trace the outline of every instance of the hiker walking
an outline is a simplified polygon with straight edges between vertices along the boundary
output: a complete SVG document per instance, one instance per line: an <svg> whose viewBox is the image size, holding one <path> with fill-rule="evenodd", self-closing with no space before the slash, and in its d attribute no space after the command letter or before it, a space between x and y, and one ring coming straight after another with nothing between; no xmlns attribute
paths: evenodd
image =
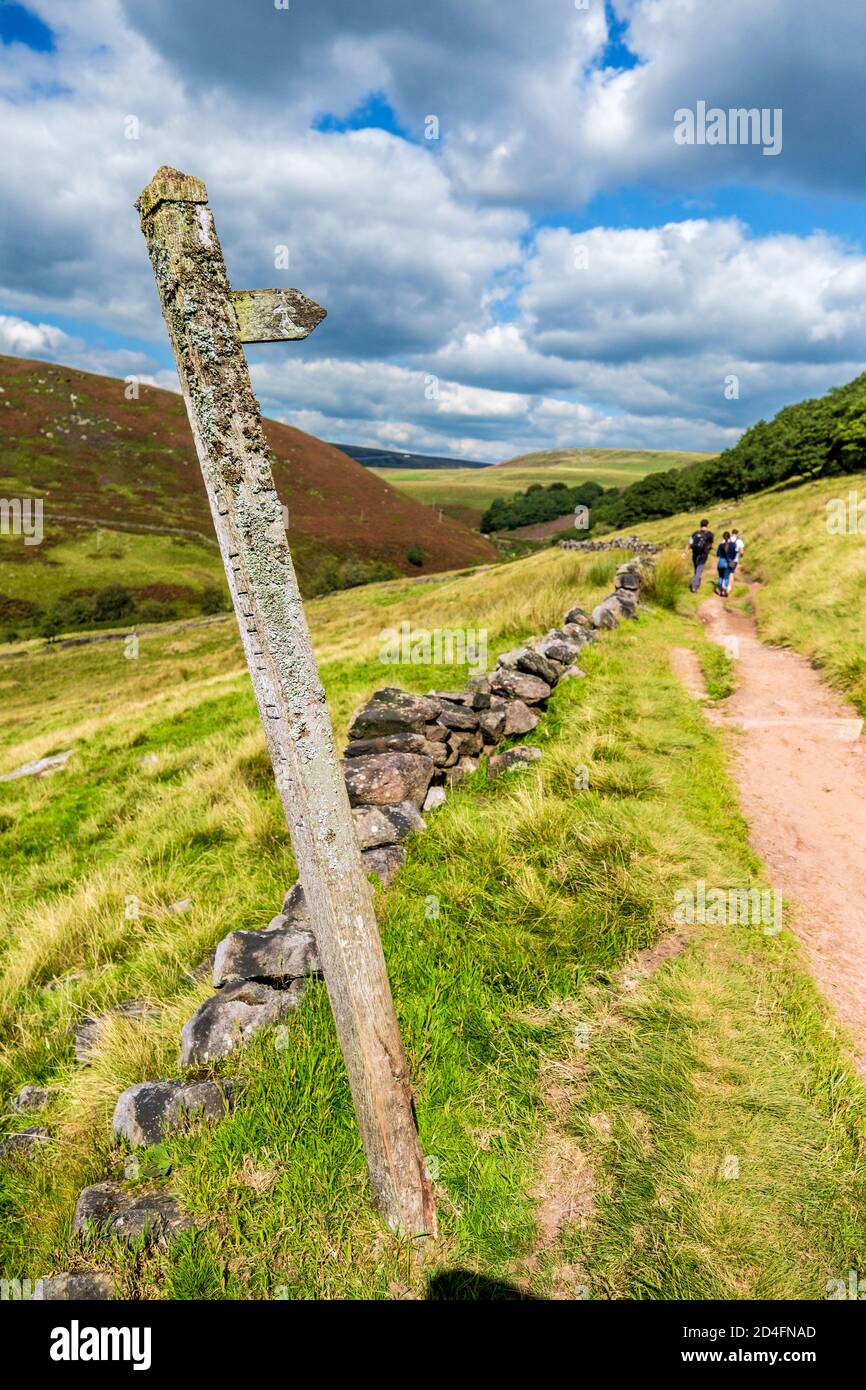
<svg viewBox="0 0 866 1390"><path fill-rule="evenodd" d="M745 548L745 544L740 535L737 529L733 529L731 535L735 550L734 558L731 563L731 574L732 578L736 572L743 552Z"/></svg>
<svg viewBox="0 0 866 1390"><path fill-rule="evenodd" d="M714 537L713 532L708 529L708 522L705 518L700 524L700 528L692 534L688 542L691 552L694 569L694 576L690 586L692 592L697 592L701 584L704 568L710 553Z"/></svg>
<svg viewBox="0 0 866 1390"><path fill-rule="evenodd" d="M717 591L719 595L725 597L729 595L736 556L736 546L729 531L725 531L716 551L717 563Z"/></svg>

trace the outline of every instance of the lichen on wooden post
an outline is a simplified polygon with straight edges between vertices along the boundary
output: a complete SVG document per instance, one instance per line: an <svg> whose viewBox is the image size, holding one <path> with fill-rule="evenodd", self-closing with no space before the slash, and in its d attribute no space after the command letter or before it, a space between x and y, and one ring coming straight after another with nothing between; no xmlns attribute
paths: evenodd
<svg viewBox="0 0 866 1390"><path fill-rule="evenodd" d="M432 1189L416 1131L406 1059L394 1009L368 881L355 838L351 812L275 488L271 460L243 349L234 301L204 184L164 165L136 202L172 347L273 767L314 928L325 980L350 1083L374 1194L390 1227L413 1236L437 1231Z"/></svg>

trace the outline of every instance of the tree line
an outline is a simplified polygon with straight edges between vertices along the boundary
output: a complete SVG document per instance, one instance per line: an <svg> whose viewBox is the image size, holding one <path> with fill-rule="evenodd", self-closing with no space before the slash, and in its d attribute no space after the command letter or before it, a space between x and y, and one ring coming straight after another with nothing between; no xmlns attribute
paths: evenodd
<svg viewBox="0 0 866 1390"><path fill-rule="evenodd" d="M571 514L577 506L585 506L591 510L603 500L620 496L618 488L605 489L596 482L588 481L572 487L560 481L545 485L534 483L525 490L506 498L496 498L481 518L480 529L485 533L514 529L521 526L538 524Z"/></svg>
<svg viewBox="0 0 866 1390"><path fill-rule="evenodd" d="M730 500L736 500L798 476L807 479L866 470L866 372L845 385L782 409L771 421L761 420L744 432L737 443L714 458L646 476L624 489L603 489L593 482L572 490L556 483L545 489L536 484L520 495L492 503L482 521L482 531L505 529L563 515L580 503L590 506L591 529L613 530ZM591 501L585 497L587 488L597 489ZM558 510L567 493L569 501Z"/></svg>

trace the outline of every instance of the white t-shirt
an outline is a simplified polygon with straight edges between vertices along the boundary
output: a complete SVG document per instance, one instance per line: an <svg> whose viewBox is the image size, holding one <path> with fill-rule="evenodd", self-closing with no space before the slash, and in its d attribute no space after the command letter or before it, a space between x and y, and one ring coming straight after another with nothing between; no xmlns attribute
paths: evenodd
<svg viewBox="0 0 866 1390"><path fill-rule="evenodd" d="M745 543L739 535L735 540L737 559L739 559L743 552L745 547Z"/></svg>

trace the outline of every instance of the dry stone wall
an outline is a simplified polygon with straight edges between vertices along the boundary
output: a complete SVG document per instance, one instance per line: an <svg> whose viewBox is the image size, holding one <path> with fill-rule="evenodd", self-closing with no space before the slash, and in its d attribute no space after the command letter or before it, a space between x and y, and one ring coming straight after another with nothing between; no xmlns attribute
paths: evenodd
<svg viewBox="0 0 866 1390"><path fill-rule="evenodd" d="M638 555L651 556L659 552L661 547L651 542L645 541L636 536L632 536L622 539L611 539L592 541L561 540L557 543L559 548L591 552L602 552L618 550L631 551Z"/></svg>
<svg viewBox="0 0 866 1390"><path fill-rule="evenodd" d="M390 686L376 691L353 718L342 763L356 835L366 867L388 885L405 862L407 839L426 829L425 817L444 803L449 791L485 762L490 778L528 767L543 755L537 747L501 744L534 731L557 684L586 675L577 663L582 651L604 631L636 615L649 560L636 558L617 567L613 592L589 613L576 605L565 614L561 625L523 646L501 653L494 670L473 676L464 689L435 689L421 695ZM220 943L209 965L214 990L182 1028L180 1063L185 1070L206 1067L234 1053L263 1028L283 1023L300 1004L310 978L320 973L313 920L298 882L287 893L280 910L263 929L232 931ZM133 1154L158 1143L192 1118L211 1125L230 1112L243 1094L242 1082L163 1079L135 1084L120 1095L113 1116L113 1136ZM72 1232L129 1242L165 1242L190 1228L192 1222L169 1193L129 1189L111 1180L85 1189L77 1199ZM103 1275L62 1273L44 1281L46 1298L112 1298L111 1285ZM108 1015L83 1021L75 1038L77 1063L86 1065ZM51 1138L46 1128L36 1126L3 1140L0 1152L19 1155ZM26 1086L12 1104L15 1110L39 1110L52 1093ZM119 1011L146 1019L150 1005L128 1000ZM565 547L612 549L614 543L564 542Z"/></svg>

